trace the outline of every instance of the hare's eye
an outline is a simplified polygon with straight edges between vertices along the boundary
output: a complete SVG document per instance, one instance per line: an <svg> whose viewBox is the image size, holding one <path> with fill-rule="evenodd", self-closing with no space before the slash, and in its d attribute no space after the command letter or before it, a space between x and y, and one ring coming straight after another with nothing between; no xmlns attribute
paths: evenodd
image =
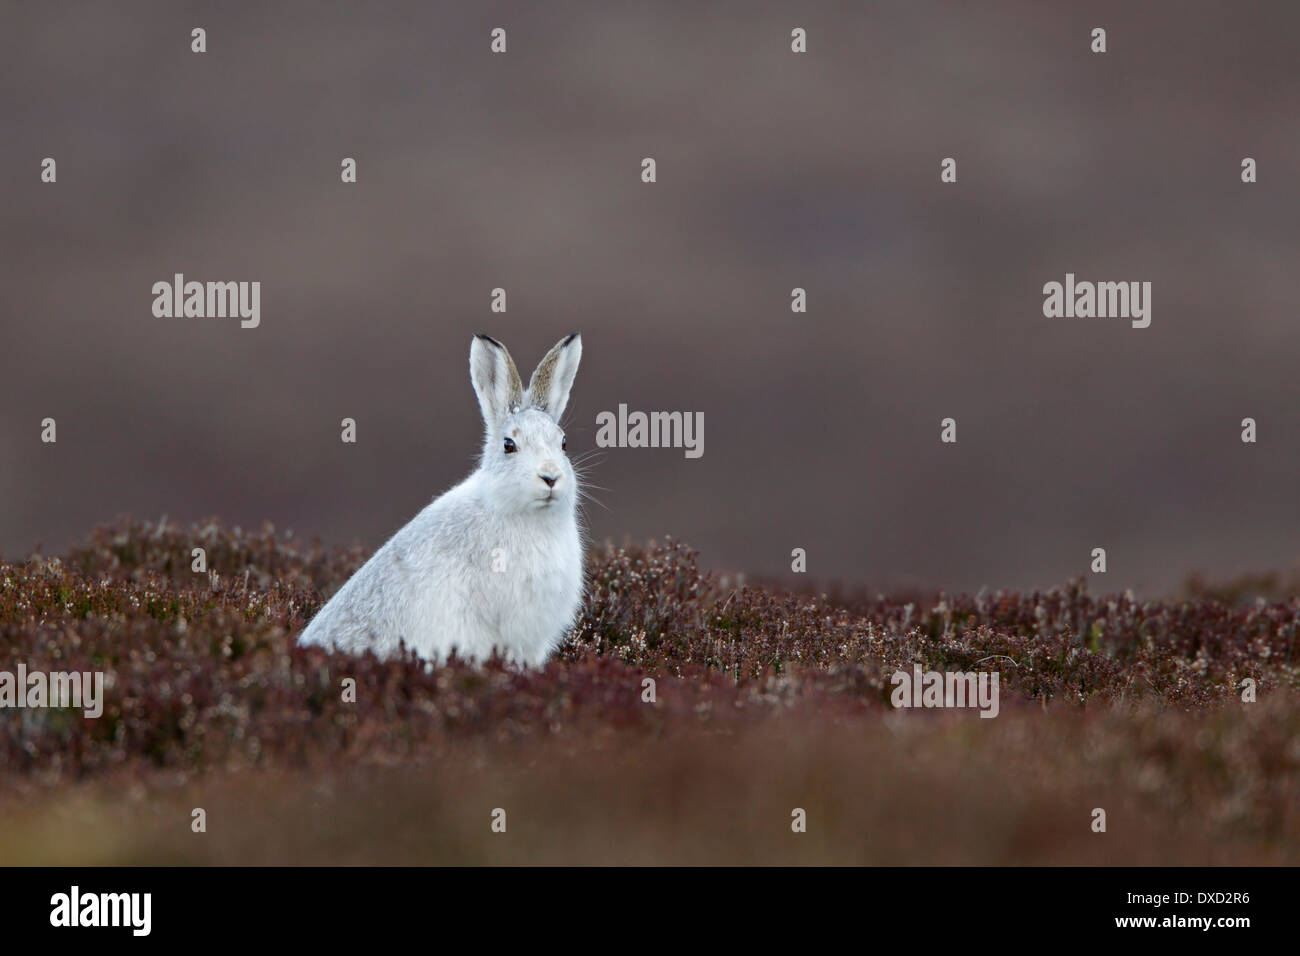
<svg viewBox="0 0 1300 956"><path fill-rule="evenodd" d="M562 451L567 451L567 437L562 437L561 445Z"/></svg>
<svg viewBox="0 0 1300 956"><path fill-rule="evenodd" d="M504 438L504 451L508 454L516 451L517 447L514 441L509 437Z"/></svg>

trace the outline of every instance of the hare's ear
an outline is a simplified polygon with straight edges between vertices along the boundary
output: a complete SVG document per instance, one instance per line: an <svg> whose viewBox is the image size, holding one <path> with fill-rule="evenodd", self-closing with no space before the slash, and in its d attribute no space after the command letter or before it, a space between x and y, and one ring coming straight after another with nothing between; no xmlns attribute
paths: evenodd
<svg viewBox="0 0 1300 956"><path fill-rule="evenodd" d="M576 332L559 341L543 358L532 375L528 389L528 401L531 406L541 409L558 423L567 404L570 392L578 367L582 351L581 336Z"/></svg>
<svg viewBox="0 0 1300 956"><path fill-rule="evenodd" d="M471 380L477 396L485 423L488 427L499 426L510 412L520 407L523 401L521 381L515 365L504 345L484 334L477 334L471 343L470 358Z"/></svg>

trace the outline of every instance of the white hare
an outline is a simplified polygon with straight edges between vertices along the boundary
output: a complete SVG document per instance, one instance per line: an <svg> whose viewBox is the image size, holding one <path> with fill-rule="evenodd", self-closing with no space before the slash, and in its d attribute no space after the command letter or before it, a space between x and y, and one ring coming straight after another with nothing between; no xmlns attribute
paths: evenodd
<svg viewBox="0 0 1300 956"><path fill-rule="evenodd" d="M574 332L556 344L539 363L525 391L507 348L487 335L477 335L471 342L470 373L487 431L478 470L433 501L383 545L320 610L299 638L300 643L358 653L370 650L382 657L396 653L402 643L425 659L437 661L454 651L462 658L486 659L496 648L506 660L539 667L558 645L573 622L583 594L582 543L576 516L577 478L567 457L565 437L559 425L581 357L581 337Z"/></svg>

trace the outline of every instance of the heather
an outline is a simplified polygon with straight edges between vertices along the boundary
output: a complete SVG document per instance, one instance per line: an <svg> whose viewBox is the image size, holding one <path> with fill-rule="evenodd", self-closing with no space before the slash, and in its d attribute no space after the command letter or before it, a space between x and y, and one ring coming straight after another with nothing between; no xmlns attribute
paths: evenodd
<svg viewBox="0 0 1300 956"><path fill-rule="evenodd" d="M1157 602L1090 592L1079 582L1041 593L982 592L971 596L804 592L701 571L695 553L677 541L592 551L586 605L572 638L544 670L354 657L295 647L292 638L365 554L301 541L285 531L127 522L100 529L67 555L0 564L0 668L106 673L104 716L89 721L73 710L0 710L0 855L0 862L516 862L1105 863L1296 862L1300 857L1299 600L1197 581L1184 598ZM889 674L919 664L926 670L999 671L1001 714L891 709ZM190 833L190 809L202 805L216 822L208 834ZM503 806L511 816L508 836L489 832L489 812ZM808 811L809 832L790 833L791 808ZM1107 808L1108 833L1090 832L1090 810ZM192 548L205 548L209 572L191 571ZM1240 685L1254 679L1258 703L1242 703ZM355 702L341 693L344 679L355 680Z"/></svg>

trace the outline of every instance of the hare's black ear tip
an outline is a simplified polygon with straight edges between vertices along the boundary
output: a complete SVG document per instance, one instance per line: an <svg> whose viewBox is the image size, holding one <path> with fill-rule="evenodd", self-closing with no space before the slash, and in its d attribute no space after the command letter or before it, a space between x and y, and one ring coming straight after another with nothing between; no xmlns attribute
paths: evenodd
<svg viewBox="0 0 1300 956"><path fill-rule="evenodd" d="M485 333L476 333L475 338L497 347L503 347L500 342Z"/></svg>
<svg viewBox="0 0 1300 956"><path fill-rule="evenodd" d="M580 333L576 331L570 333L563 341L562 345L566 346L572 343L576 339L580 337Z"/></svg>

